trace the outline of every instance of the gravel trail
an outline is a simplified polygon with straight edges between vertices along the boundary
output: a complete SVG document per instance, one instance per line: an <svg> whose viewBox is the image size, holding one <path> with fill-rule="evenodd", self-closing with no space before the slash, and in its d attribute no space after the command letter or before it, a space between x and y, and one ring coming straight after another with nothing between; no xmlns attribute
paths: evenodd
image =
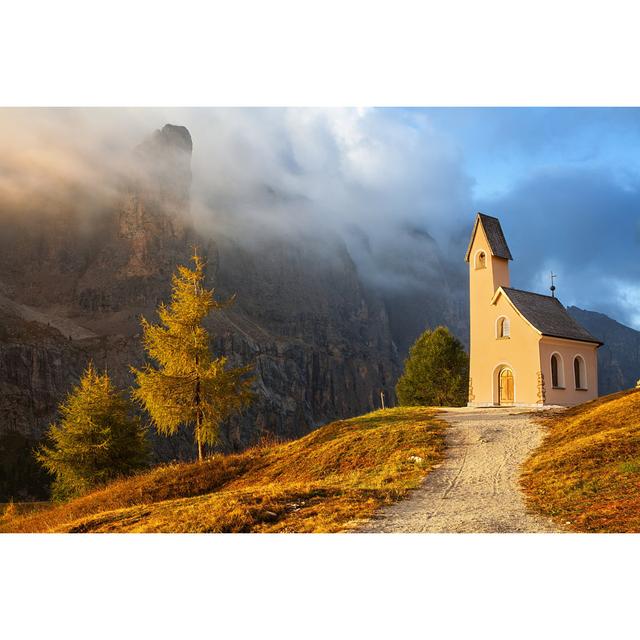
<svg viewBox="0 0 640 640"><path fill-rule="evenodd" d="M542 439L542 428L533 421L531 412L510 408L483 409L471 408L454 408L438 415L451 424L447 432L447 457L441 465L429 474L420 487L411 493L407 499L383 509L359 531L364 532L462 532L477 533L500 532L557 532L561 530L549 520L526 510L523 496L518 483L521 464Z"/></svg>

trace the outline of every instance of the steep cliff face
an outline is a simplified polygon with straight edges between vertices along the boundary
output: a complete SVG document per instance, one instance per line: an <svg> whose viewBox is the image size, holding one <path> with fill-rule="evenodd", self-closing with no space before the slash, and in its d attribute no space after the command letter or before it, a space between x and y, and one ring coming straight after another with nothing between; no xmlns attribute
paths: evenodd
<svg viewBox="0 0 640 640"><path fill-rule="evenodd" d="M228 449L241 449L269 432L284 437L298 436L329 420L357 414L378 407L381 390L390 401L399 366L384 305L372 291L365 288L343 242L327 233L310 238L290 233L286 239L265 235L249 244L243 237L196 233L191 224L189 195L192 142L188 130L169 124L136 149L134 169L123 183L115 201L94 207L90 224L80 224L81 212L71 205L69 210L30 225L13 217L5 220L9 235L3 236L0 263L0 291L9 302L0 321L0 379L0 434L15 430L38 439L55 416L56 408L91 357L99 367L105 365L118 385L125 387L132 383L128 366L142 363L144 355L139 342L139 314L154 320L156 304L169 297L171 276L177 264L187 264L195 243L208 260L208 280L223 298L235 293L238 303L208 320L216 353L228 355L233 364L255 363L257 401L247 412L226 424L221 444ZM184 434L172 439L154 439L158 459L193 456L191 440Z"/></svg>
<svg viewBox="0 0 640 640"><path fill-rule="evenodd" d="M392 268L387 269L387 273L396 273L399 281L382 289L381 293L390 317L391 330L402 358L406 357L411 346L426 329L442 325L447 326L461 341L468 348L469 341L467 283L464 269L452 270L450 261L446 260L433 237L425 229L405 228L395 247L388 248L385 257L387 263L392 262Z"/></svg>
<svg viewBox="0 0 640 640"><path fill-rule="evenodd" d="M60 399L66 392L69 380L84 364L84 354L55 330L34 322L29 322L0 309L0 411L2 432L17 431L30 438L39 438L42 434L42 428L51 417Z"/></svg>
<svg viewBox="0 0 640 640"><path fill-rule="evenodd" d="M186 127L165 124L162 130L157 131L136 149L136 172L126 184L124 197L120 207L118 223L118 245L124 250L128 261L118 269L118 276L126 279L139 276L145 277L157 275L165 267L172 265L172 250L186 241L186 226L189 222L190 202L192 139Z"/></svg>
<svg viewBox="0 0 640 640"><path fill-rule="evenodd" d="M254 359L264 401L253 409L258 430L275 431L287 436L296 436L336 416L354 415L379 406L379 393L384 390L388 402L392 397L394 381L398 371L396 353L391 337L386 312L382 304L363 289L354 266L344 246L338 242L322 245L318 253L314 253L307 239L301 239L299 244L273 239L262 242L250 250L229 239L220 238L217 244L217 268L211 276L223 297L236 292L238 301L234 307L212 319L220 351L236 355L238 362ZM235 446L247 440L240 423L230 437Z"/></svg>

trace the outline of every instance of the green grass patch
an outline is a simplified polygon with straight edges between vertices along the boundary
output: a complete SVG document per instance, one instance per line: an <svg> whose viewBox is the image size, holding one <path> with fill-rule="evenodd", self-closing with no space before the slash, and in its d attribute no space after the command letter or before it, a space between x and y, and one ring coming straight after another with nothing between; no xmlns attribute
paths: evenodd
<svg viewBox="0 0 640 640"><path fill-rule="evenodd" d="M640 473L640 457L639 459L623 462L618 465L618 469L620 473L627 474L636 474Z"/></svg>

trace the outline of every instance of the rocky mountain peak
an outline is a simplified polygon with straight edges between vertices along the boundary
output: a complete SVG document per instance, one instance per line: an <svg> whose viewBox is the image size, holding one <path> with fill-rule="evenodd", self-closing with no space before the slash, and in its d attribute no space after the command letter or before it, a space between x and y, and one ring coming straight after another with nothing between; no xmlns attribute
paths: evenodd
<svg viewBox="0 0 640 640"><path fill-rule="evenodd" d="M177 125L167 124L161 129L157 130L148 138L141 143L135 150L133 162L134 167L132 185L133 190L146 192L146 196L152 194L162 202L168 197L172 200L178 199L183 200L188 199L191 182L191 161L193 146L191 135L186 127Z"/></svg>
<svg viewBox="0 0 640 640"><path fill-rule="evenodd" d="M189 130L184 126L180 125L166 124L162 128L155 131L145 140L139 144L136 150L142 156L155 157L169 153L182 153L191 156L193 149L193 142Z"/></svg>
<svg viewBox="0 0 640 640"><path fill-rule="evenodd" d="M134 155L134 169L120 206L119 221L119 237L128 244L128 259L119 272L123 277L148 276L157 273L166 260L167 250L176 242L181 243L184 238L185 229L190 223L191 160L193 145L190 133L186 127L169 124L158 130L136 148Z"/></svg>
<svg viewBox="0 0 640 640"><path fill-rule="evenodd" d="M180 149L186 153L191 154L193 149L193 142L189 130L184 126L180 125L166 124L162 129L158 130L154 133L154 140L160 145L166 146L170 148Z"/></svg>
<svg viewBox="0 0 640 640"><path fill-rule="evenodd" d="M297 437L332 419L360 414L379 406L381 390L390 403L398 371L397 354L390 333L387 311L376 293L365 286L344 243L333 234L307 236L290 234L248 241L240 233L201 234L190 226L191 138L187 128L167 124L134 148L123 172L127 179L84 238L75 224L65 228L65 244L40 230L16 227L11 236L0 234L0 282L6 282L7 315L21 313L5 321L0 304L0 436L11 430L37 440L55 416L57 406L89 360L107 368L117 386L127 389L132 384L129 365L142 366L145 357L139 339L139 315L153 319L158 302L169 299L172 274L178 264L188 264L194 244L208 260L207 283L217 289L221 300L237 293L237 304L208 318L214 353L228 357L231 365L254 365L257 399L248 410L224 426L220 446L230 450L240 449L270 433L285 438ZM180 437L153 440L158 461L191 456L191 441ZM16 329L1 333L12 322Z"/></svg>

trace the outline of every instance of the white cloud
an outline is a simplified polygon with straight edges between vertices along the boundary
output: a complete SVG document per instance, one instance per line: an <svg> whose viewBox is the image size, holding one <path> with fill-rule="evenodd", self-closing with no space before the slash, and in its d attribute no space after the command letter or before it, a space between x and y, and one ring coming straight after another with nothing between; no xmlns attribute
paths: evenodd
<svg viewBox="0 0 640 640"><path fill-rule="evenodd" d="M248 237L301 231L310 236L319 231L339 234L348 244L360 269L374 281L391 286L434 279L433 255L410 233L425 230L444 246L463 223L472 224L471 179L463 172L460 155L447 138L435 130L428 116L417 111L378 109L194 109L32 109L0 110L0 189L33 203L36 190L50 197L61 180L108 194L120 175L127 175L130 150L153 131L166 123L187 125L193 137L193 211L206 228Z"/></svg>
<svg viewBox="0 0 640 640"><path fill-rule="evenodd" d="M640 330L640 284L627 282L616 281L612 281L611 285L614 291L619 305L626 313L629 323L635 328Z"/></svg>
<svg viewBox="0 0 640 640"><path fill-rule="evenodd" d="M402 261L385 259L382 254L402 255L406 249L415 255L414 240L406 238L408 230L428 231L443 247L447 245L453 233L472 220L471 179L462 171L460 155L446 138L434 130L428 117L421 113L370 109L225 109L221 110L189 110L180 114L179 120L190 128L194 139L194 191L203 203L197 209L202 212L209 211L216 224L227 224L231 219L243 229L276 229L280 234L287 228L303 228L307 233L317 229L339 233L347 242L360 268L380 281L396 282L407 278ZM425 252L422 278L431 277L429 263L434 257ZM361 239L363 234L367 236L370 253L366 254L354 237ZM422 271L419 264L410 271Z"/></svg>

